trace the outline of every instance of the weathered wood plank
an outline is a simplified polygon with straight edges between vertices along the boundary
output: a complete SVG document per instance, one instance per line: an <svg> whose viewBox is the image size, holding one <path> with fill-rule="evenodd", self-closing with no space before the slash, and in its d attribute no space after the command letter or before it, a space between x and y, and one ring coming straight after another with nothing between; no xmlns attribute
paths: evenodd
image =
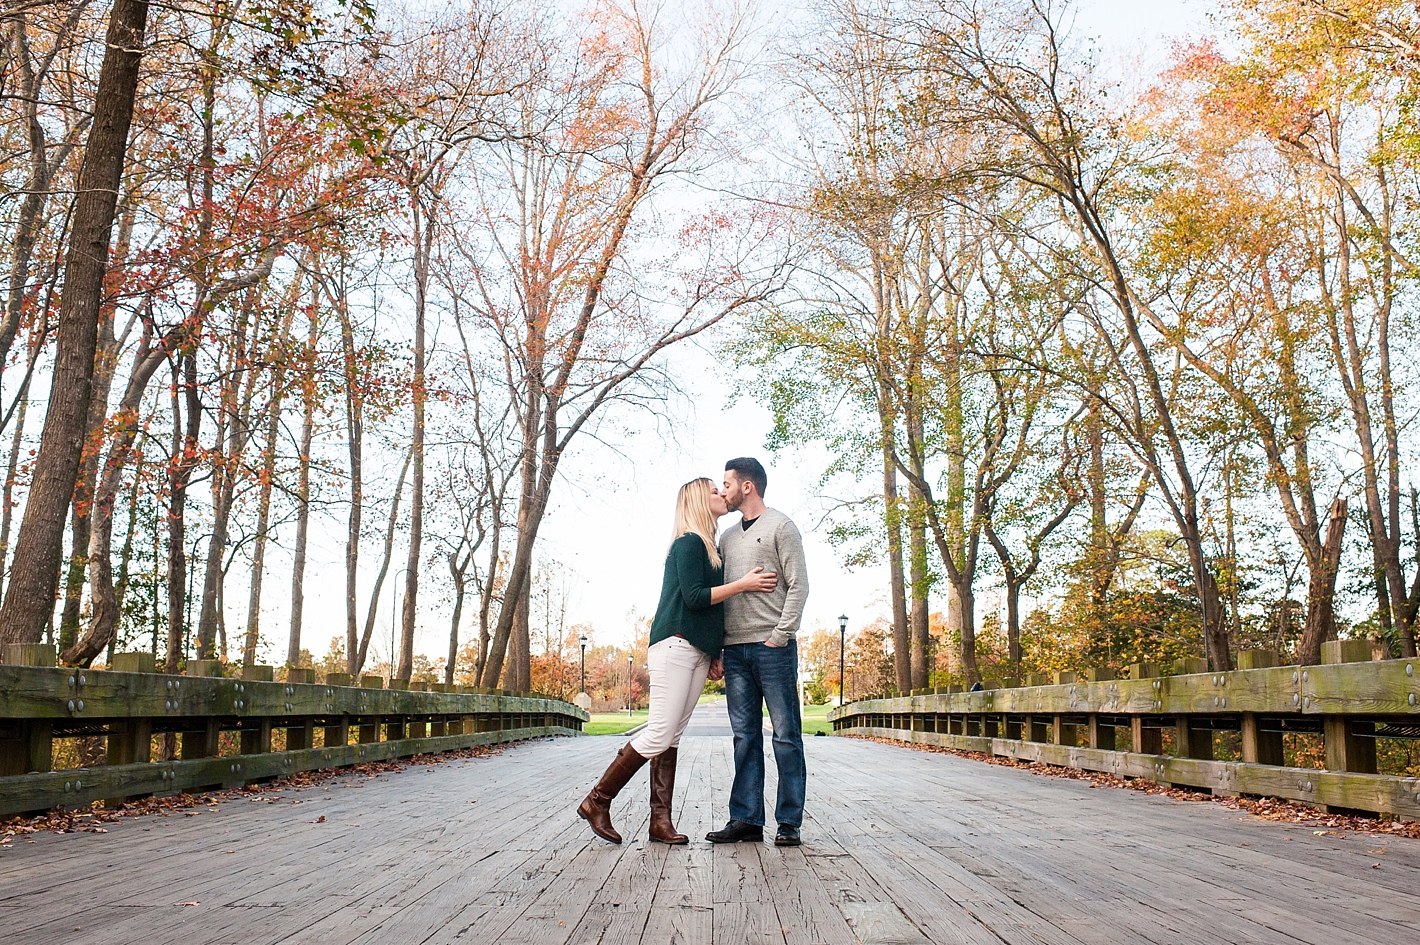
<svg viewBox="0 0 1420 945"><path fill-rule="evenodd" d="M501 943L721 942L846 943L864 940L1021 945L1138 942L1154 945L1317 942L1391 945L1420 936L1420 843L1391 837L1317 836L1309 829L1259 822L1215 805L1193 804L851 739L809 740L810 788L802 848L710 847L700 837L723 820L731 767L728 738L694 737L683 743L677 795L678 823L694 842L680 849L646 844L646 776L633 780L615 810L627 843L618 848L593 838L571 809L616 749L619 739L548 740L495 755L281 792L279 803L234 799L196 817L125 819L104 835L39 835L35 843L0 847L0 917L9 942L103 945L311 942L478 942ZM84 906L76 910L55 889L83 889Z"/></svg>

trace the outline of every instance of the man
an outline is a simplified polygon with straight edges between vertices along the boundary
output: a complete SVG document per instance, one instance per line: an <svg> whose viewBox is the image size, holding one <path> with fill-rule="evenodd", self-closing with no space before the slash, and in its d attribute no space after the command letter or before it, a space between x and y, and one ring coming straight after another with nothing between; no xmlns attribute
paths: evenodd
<svg viewBox="0 0 1420 945"><path fill-rule="evenodd" d="M763 706L767 706L773 729L773 747L779 778L775 816L778 827L775 842L779 846L799 846L806 785L806 773L798 696L797 633L809 588L800 532L786 515L763 504L768 477L760 461L747 457L729 460L725 468L724 497L731 510L741 511L742 520L722 533L719 545L725 574L741 574L758 567L778 575L778 585L772 592L739 595L726 601L723 664L727 706L734 737L735 773L726 828L706 835L712 843L763 842L764 802Z"/></svg>

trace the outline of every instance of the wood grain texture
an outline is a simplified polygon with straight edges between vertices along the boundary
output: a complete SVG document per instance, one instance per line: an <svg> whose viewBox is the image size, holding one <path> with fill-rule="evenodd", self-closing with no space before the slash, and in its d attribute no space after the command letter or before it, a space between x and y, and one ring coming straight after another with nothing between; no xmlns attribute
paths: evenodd
<svg viewBox="0 0 1420 945"><path fill-rule="evenodd" d="M770 843L712 847L702 837L724 821L732 766L729 737L706 734L683 740L676 794L676 821L693 843L677 848L647 842L648 776L639 772L615 803L612 816L627 840L619 847L594 838L573 810L623 742L619 737L553 739L510 746L500 754L246 797L188 813L125 819L103 834L44 834L0 847L0 913L6 945L190 945L302 943L489 943L535 945L951 944L955 945L1326 943L1384 945L1420 939L1420 841L1314 831L1310 828L1263 822L1224 808L1119 790L854 739L807 739L809 782L803 847L780 849ZM711 705L697 715L695 732L723 730L723 708ZM776 790L771 756L766 792Z"/></svg>

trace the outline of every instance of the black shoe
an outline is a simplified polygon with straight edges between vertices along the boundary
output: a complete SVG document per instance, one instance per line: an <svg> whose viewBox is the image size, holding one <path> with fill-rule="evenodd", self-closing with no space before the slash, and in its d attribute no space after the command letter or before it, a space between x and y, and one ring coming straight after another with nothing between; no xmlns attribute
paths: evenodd
<svg viewBox="0 0 1420 945"><path fill-rule="evenodd" d="M777 830L776 836L774 844L780 847L788 847L801 845L800 831L798 827L787 825L780 825Z"/></svg>
<svg viewBox="0 0 1420 945"><path fill-rule="evenodd" d="M763 842L763 829L761 825L756 825L731 819L721 830L708 833L705 838L712 843Z"/></svg>

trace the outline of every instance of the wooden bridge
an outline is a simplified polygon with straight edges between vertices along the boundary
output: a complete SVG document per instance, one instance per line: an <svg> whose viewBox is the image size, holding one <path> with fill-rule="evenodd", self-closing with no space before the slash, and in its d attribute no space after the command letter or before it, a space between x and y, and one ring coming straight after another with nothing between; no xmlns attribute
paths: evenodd
<svg viewBox="0 0 1420 945"><path fill-rule="evenodd" d="M782 849L764 843L714 847L699 838L724 821L732 763L723 705L702 706L683 741L677 793L679 826L695 839L687 848L645 843L648 811L644 773L634 780L613 811L629 841L619 848L595 839L572 810L620 743L619 738L525 738L577 728L575 708L547 701L518 719L500 709L533 706L525 697L483 693L394 693L379 689L346 706L349 730L384 725L398 737L365 743L365 751L401 754L418 739L521 740L493 757L451 760L379 775L351 774L301 788L278 786L172 816L138 816L107 825L109 833L35 834L0 847L0 938L7 943L274 943L278 942L789 943L1349 943L1387 945L1420 939L1420 840L1262 821L1236 809L1113 788L852 738L806 738L810 775L803 848ZM905 696L906 704L858 704L839 714L871 720L875 733L927 741L924 718L932 716L935 740L986 736L951 735L953 705L981 694ZM181 777L212 777L201 765L238 764L233 753L214 760L193 757ZM0 798L19 779L78 775L39 772L0 778ZM448 734L457 711L480 732ZM219 729L244 724L222 703ZM257 740L268 737L273 716L248 728ZM184 683L185 687L235 687L237 680ZM257 770L271 751L246 756ZM1088 760L1089 747L1062 748ZM1358 672L1392 671L1377 663Z"/></svg>

